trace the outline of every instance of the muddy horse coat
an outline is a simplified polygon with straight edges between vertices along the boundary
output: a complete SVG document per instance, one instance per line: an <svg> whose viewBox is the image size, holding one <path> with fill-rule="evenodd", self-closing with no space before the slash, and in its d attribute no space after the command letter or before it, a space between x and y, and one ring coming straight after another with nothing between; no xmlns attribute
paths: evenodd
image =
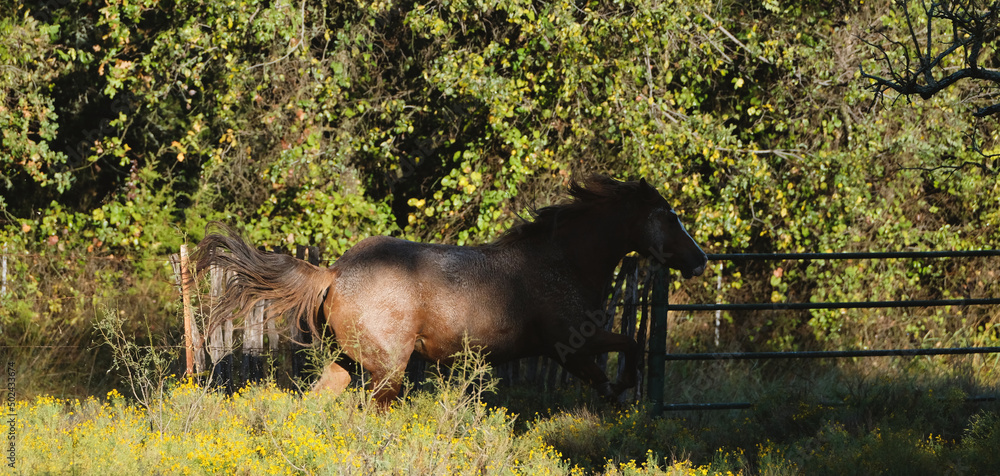
<svg viewBox="0 0 1000 476"><path fill-rule="evenodd" d="M272 317L288 312L306 318L315 336L322 325L329 326L343 352L370 372L376 399L384 404L397 397L409 358L414 354L431 361L446 362L464 347L464 339L487 352L490 360L496 363L533 355L548 355L609 398L636 384L638 347L634 339L593 326L595 313L602 313L602 294L622 256L633 251L655 259L688 277L700 275L706 267L706 256L684 228L667 202L646 181L621 182L604 177L594 177L570 187L571 202L539 209L531 221L515 226L494 242L474 247L419 243L383 236L365 238L325 270L287 255L258 252L230 228L218 224L219 232L208 234L199 245L197 256L200 271L214 264L233 274L213 315L238 318L261 300L268 300ZM605 352L621 352L627 366L619 382L612 385L593 357ZM320 386L340 391L347 385L346 371L331 363Z"/></svg>

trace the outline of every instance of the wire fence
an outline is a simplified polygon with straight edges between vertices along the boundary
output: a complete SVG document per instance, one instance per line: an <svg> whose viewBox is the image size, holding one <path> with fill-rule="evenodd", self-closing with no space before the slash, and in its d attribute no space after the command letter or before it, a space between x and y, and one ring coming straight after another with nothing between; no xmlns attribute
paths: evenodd
<svg viewBox="0 0 1000 476"><path fill-rule="evenodd" d="M653 301L653 328L663 330L649 339L666 339L667 311L783 311L787 310L913 308L948 306L976 306L1000 304L1000 298L982 298L853 302L706 303L684 304L670 304L668 292L663 292L662 299ZM761 360L782 359L827 359L861 357L962 355L1000 353L1000 347L972 347L909 349L894 349L768 352L732 352L669 354L664 351L655 350L650 346L650 367L659 373L665 361ZM750 261L803 260L858 260L993 257L1000 256L1000 250L962 250L958 251L810 253L766 253L710 254L708 260L741 262ZM686 403L670 404L664 403L662 387L652 387L658 390L649 391L654 415L666 411L723 410L751 408L752 404L744 402L732 403ZM996 397L978 397L977 401L995 401ZM660 277L662 283L670 282L667 277Z"/></svg>

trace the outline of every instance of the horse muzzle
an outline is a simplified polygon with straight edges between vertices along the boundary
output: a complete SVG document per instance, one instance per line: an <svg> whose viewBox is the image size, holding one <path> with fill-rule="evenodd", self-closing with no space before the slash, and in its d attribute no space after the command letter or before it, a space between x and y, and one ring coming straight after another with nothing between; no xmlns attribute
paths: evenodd
<svg viewBox="0 0 1000 476"><path fill-rule="evenodd" d="M705 267L701 266L690 270L681 270L681 274L684 279L689 279L693 277L702 275L704 271Z"/></svg>
<svg viewBox="0 0 1000 476"><path fill-rule="evenodd" d="M701 264L693 268L683 269L681 271L683 278L688 279L693 278L691 277L701 276L704 272L707 266L707 256L703 256Z"/></svg>
<svg viewBox="0 0 1000 476"><path fill-rule="evenodd" d="M704 272L706 268L706 265L702 265L692 270L692 275L695 276L701 276Z"/></svg>

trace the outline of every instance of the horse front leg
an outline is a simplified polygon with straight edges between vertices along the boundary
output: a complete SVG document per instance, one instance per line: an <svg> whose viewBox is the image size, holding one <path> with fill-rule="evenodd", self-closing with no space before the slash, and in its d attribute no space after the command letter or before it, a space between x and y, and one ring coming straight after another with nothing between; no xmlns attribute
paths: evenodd
<svg viewBox="0 0 1000 476"><path fill-rule="evenodd" d="M619 350L620 358L622 358L624 363L622 374L618 376L618 380L614 385L612 389L615 394L618 395L627 390L634 387L638 384L639 371L638 366L640 351L638 344L632 338L627 338L628 342L625 349Z"/></svg>
<svg viewBox="0 0 1000 476"><path fill-rule="evenodd" d="M604 397L615 398L628 388L632 388L637 384L638 370L637 366L639 353L638 344L631 337L599 329L594 331L592 336L574 341L572 338L565 342L556 343L555 348L556 357L563 367L596 388ZM624 370L618 381L613 386L604 371L594 363L592 359L595 355L610 352L618 352L624 360L625 366Z"/></svg>
<svg viewBox="0 0 1000 476"><path fill-rule="evenodd" d="M604 398L611 400L615 399L617 395L614 391L605 372L593 361L593 356L582 355L577 357L560 362L565 369L591 386Z"/></svg>

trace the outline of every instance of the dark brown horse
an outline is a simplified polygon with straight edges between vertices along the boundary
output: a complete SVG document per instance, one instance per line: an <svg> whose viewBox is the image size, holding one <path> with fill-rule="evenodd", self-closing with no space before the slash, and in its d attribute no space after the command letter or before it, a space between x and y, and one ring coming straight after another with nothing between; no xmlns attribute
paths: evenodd
<svg viewBox="0 0 1000 476"><path fill-rule="evenodd" d="M595 176L581 185L571 185L572 202L538 209L533 220L514 227L493 243L479 246L459 246L418 243L385 236L369 237L350 249L327 270L288 256L257 251L230 229L219 224L224 232L208 234L198 247L198 268L203 270L213 263L234 274L215 314L231 317L250 310L257 301L268 300L272 317L287 312L307 318L314 333L318 332L315 321L324 318L344 352L370 372L376 399L385 404L396 397L411 354L443 363L462 350L466 341L487 351L490 361L501 362L533 355L548 355L609 398L636 384L638 347L632 338L603 330L602 293L621 257L632 251L654 258L688 277L700 275L706 267L706 255L691 238L667 202L646 181L622 182ZM626 370L614 386L594 361L595 354L617 351L625 357ZM344 370L332 363L325 374L337 381L320 384L339 392L349 381Z"/></svg>

